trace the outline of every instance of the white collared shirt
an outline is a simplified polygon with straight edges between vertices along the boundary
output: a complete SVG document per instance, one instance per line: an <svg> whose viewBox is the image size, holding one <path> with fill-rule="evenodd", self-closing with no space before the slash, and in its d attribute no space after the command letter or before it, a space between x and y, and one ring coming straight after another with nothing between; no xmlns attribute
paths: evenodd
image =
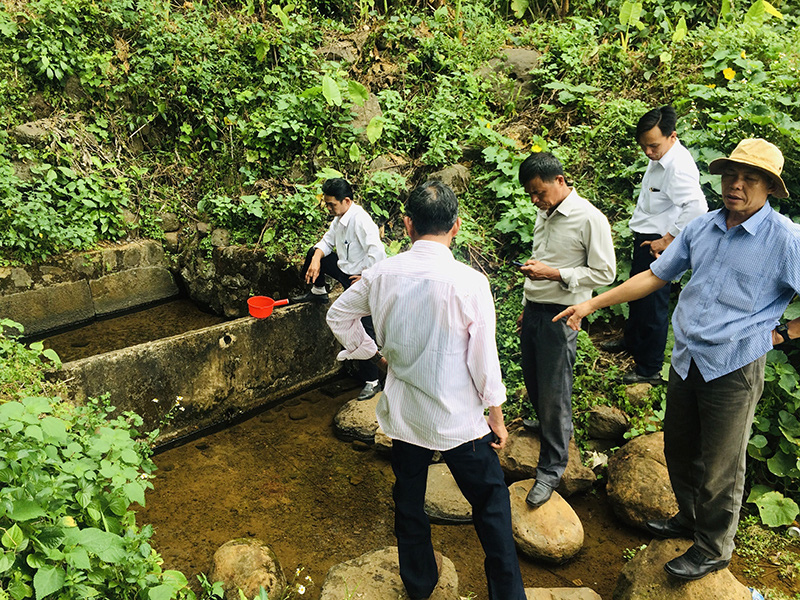
<svg viewBox="0 0 800 600"><path fill-rule="evenodd" d="M636 233L663 235L669 233L676 237L692 219L707 212L708 208L706 200L699 183L699 171L689 151L678 140L658 161L650 161L643 177L641 190L629 226Z"/></svg>
<svg viewBox="0 0 800 600"><path fill-rule="evenodd" d="M551 214L544 210L538 210L534 233L532 258L560 271L562 281L524 279L524 301L548 304L574 305L589 299L594 288L612 284L616 275L616 260L610 226L606 217L587 200L579 196L574 187L569 195L553 209Z"/></svg>
<svg viewBox="0 0 800 600"><path fill-rule="evenodd" d="M362 278L342 294L327 312L327 323L344 348L338 360L371 358L379 346L388 363L385 390L377 405L378 423L389 437L434 450L447 450L488 434L490 430L484 417L484 408L502 405L506 397L496 348L494 303L487 278L454 258L446 246L434 241L418 240L409 251L387 259L362 273ZM374 342L365 332L360 318L372 314L376 337Z"/></svg>
<svg viewBox="0 0 800 600"><path fill-rule="evenodd" d="M323 251L323 255L327 256L335 249L338 256L337 264L343 273L350 275L359 275L366 269L387 257L384 246L380 239L379 229L367 212L359 205L353 203L344 215L334 218L328 230L324 235L322 239L315 247Z"/></svg>

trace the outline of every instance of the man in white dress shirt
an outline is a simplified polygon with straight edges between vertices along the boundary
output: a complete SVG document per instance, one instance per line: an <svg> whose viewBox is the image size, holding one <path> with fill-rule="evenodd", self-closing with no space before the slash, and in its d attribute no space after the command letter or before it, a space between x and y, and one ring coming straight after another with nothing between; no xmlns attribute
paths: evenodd
<svg viewBox="0 0 800 600"><path fill-rule="evenodd" d="M672 106L664 106L649 111L639 119L636 131L636 139L645 154L650 160L642 181L641 190L630 224L634 239L630 276L648 270L651 264L667 247L692 219L707 212L707 204L699 182L699 171L690 153L678 140L676 131L677 115ZM665 286L646 297L629 303L629 315L624 332L624 337L602 345L603 349L614 351L629 351L634 358L635 368L622 377L626 383L661 383L661 373L668 332L670 286Z"/></svg>
<svg viewBox="0 0 800 600"><path fill-rule="evenodd" d="M329 212L334 218L323 239L308 251L302 271L305 275L305 281L312 284L312 288L304 295L292 298L292 303L305 302L328 303L328 294L325 281L327 275L340 282L345 289L360 279L362 271L386 258L385 248L380 238L379 229L367 212L352 201L353 193L351 185L344 178L333 178L325 181L322 187L323 199ZM358 400L366 400L373 397L380 391L379 374L377 366L366 361L358 361L358 376L366 383L358 396ZM365 316L364 325L369 335L374 336L371 319Z"/></svg>
<svg viewBox="0 0 800 600"><path fill-rule="evenodd" d="M573 371L577 348L577 332L568 327L564 320L553 323L552 317L577 300L586 300L591 297L593 289L613 283L616 271L616 262L610 226L605 216L566 182L563 167L558 159L548 152L532 153L520 166L518 179L538 210L534 231L532 257L519 269L526 278L524 285L524 309L520 319L521 366L529 399L539 421L524 419L523 426L538 432L541 443L535 481L525 501L536 509L547 502L560 482L568 461L569 442L573 433L572 404Z"/></svg>
<svg viewBox="0 0 800 600"><path fill-rule="evenodd" d="M473 521L486 556L485 565L490 600L522 600L526 599L511 529L509 494L495 449L504 447L507 437L501 406L506 397L496 348L494 303L486 276L455 260L448 247L459 230L458 201L451 189L439 181L430 181L413 190L406 204L405 226L413 243L411 250L388 259L363 272L362 279L346 291L330 308L326 321L345 349L338 359L371 359L387 368L385 392L378 402L377 419L384 432L393 440L392 465L396 480L393 492L401 578L411 599L428 598L438 583L440 559L433 551L429 521L424 509L428 468L435 450L440 452L473 511ZM364 315L372 315L376 334L374 340L367 335L360 321Z"/></svg>

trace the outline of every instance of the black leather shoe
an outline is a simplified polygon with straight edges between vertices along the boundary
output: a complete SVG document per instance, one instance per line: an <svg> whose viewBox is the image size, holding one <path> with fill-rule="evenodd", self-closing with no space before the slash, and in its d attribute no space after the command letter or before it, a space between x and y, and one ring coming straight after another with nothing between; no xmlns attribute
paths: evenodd
<svg viewBox="0 0 800 600"><path fill-rule="evenodd" d="M377 393L381 391L381 387L380 383L375 384L371 383L366 383L364 387L361 391L357 397L357 400L362 401L370 399L374 397Z"/></svg>
<svg viewBox="0 0 800 600"><path fill-rule="evenodd" d="M523 419L522 422L523 427L527 430L538 434L541 430L541 425L539 420L533 419Z"/></svg>
<svg viewBox="0 0 800 600"><path fill-rule="evenodd" d="M308 302L319 303L321 304L328 303L329 297L327 293L323 294L315 294L309 291L304 294L299 296L293 297L290 300L290 304L294 304Z"/></svg>
<svg viewBox="0 0 800 600"><path fill-rule="evenodd" d="M652 520L646 521L644 525L648 532L659 538L679 538L694 539L694 529L681 524L677 520L674 516L668 519L658 520Z"/></svg>
<svg viewBox="0 0 800 600"><path fill-rule="evenodd" d="M550 498L553 491L553 487L546 483L537 480L529 492L526 498L526 503L533 508L537 508L545 504Z"/></svg>
<svg viewBox="0 0 800 600"><path fill-rule="evenodd" d="M698 550L694 544L682 555L665 563L664 569L667 573L677 578L685 580L698 580L713 572L724 569L729 565L730 560L721 560L711 559L707 557Z"/></svg>
<svg viewBox="0 0 800 600"><path fill-rule="evenodd" d="M600 343L599 348L605 352L614 353L619 353L627 351L623 337L617 337Z"/></svg>
<svg viewBox="0 0 800 600"><path fill-rule="evenodd" d="M626 372L623 376L623 383L628 384L647 383L651 385L659 385L664 383L664 381L661 377L659 372L649 376L641 375L634 370Z"/></svg>

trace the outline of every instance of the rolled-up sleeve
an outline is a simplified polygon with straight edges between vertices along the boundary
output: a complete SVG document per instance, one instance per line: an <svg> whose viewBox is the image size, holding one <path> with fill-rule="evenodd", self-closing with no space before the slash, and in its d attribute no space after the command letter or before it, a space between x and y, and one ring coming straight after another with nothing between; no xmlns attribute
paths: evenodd
<svg viewBox="0 0 800 600"><path fill-rule="evenodd" d="M328 256L332 252L335 247L336 242L335 237L334 224L337 222L334 220L326 232L321 240L314 246L322 251L324 256Z"/></svg>
<svg viewBox="0 0 800 600"><path fill-rule="evenodd" d="M506 399L506 389L503 383L496 343L496 333L494 301L487 280L471 298L470 307L467 313L469 321L467 328L469 337L467 352L467 366L476 390L483 406L500 406Z"/></svg>
<svg viewBox="0 0 800 600"><path fill-rule="evenodd" d="M376 343L366 332L361 322L361 318L370 314L369 299L369 289L367 281L363 278L350 287L333 303L326 316L326 321L333 334L344 348L337 356L338 361L351 360L366 360L375 355L378 350Z"/></svg>
<svg viewBox="0 0 800 600"><path fill-rule="evenodd" d="M680 210L675 223L669 226L668 233L675 237L684 229L689 222L698 216L707 212L708 208L706 200L699 183L698 176L682 169L677 169L669 180L668 194L671 200Z"/></svg>
<svg viewBox="0 0 800 600"><path fill-rule="evenodd" d="M573 291L582 288L588 288L592 289L612 284L616 276L616 260L610 226L606 218L599 212L590 216L583 231L584 244L586 249L586 266L561 268L559 269L564 288Z"/></svg>

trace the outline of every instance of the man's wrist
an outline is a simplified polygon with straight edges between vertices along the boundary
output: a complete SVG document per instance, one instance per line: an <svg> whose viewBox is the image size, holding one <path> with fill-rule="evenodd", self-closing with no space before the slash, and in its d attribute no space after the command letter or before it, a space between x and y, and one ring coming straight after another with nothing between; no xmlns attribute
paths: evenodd
<svg viewBox="0 0 800 600"><path fill-rule="evenodd" d="M383 358L383 356L380 351L377 351L372 357L368 359L368 361L376 365L378 365Z"/></svg>
<svg viewBox="0 0 800 600"><path fill-rule="evenodd" d="M784 343L789 342L790 338L788 330L788 325L785 323L783 323L778 325L775 329L776 333L778 333L782 338Z"/></svg>

